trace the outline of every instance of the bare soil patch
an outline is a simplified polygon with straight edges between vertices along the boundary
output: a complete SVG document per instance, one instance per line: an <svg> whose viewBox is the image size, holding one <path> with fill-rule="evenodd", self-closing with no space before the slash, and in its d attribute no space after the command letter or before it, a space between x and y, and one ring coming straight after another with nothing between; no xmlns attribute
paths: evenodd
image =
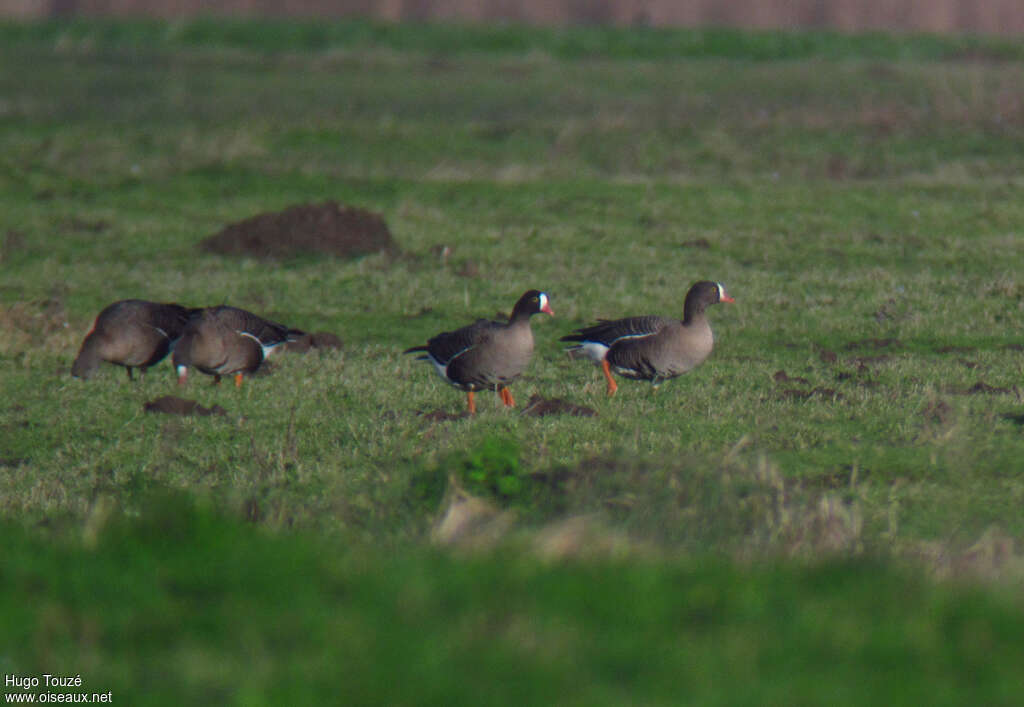
<svg viewBox="0 0 1024 707"><path fill-rule="evenodd" d="M842 399L843 395L834 389L819 386L810 390L792 389L787 389L780 391L780 395L783 399L794 400L805 400L814 397L819 397L823 399L837 401Z"/></svg>
<svg viewBox="0 0 1024 707"><path fill-rule="evenodd" d="M872 349L893 348L902 347L902 342L896 338L867 338L850 342L845 346L846 350L867 349L874 348Z"/></svg>
<svg viewBox="0 0 1024 707"><path fill-rule="evenodd" d="M711 244L708 239L701 237L694 239L685 241L680 244L682 248L690 248L708 250L711 248Z"/></svg>
<svg viewBox="0 0 1024 707"><path fill-rule="evenodd" d="M319 254L350 258L381 252L397 253L398 249L382 216L362 208L343 206L331 200L322 204L304 204L293 206L280 212L263 213L227 226L223 230L199 243L201 249L207 252L225 255L247 256L264 259L281 259L300 255Z"/></svg>
<svg viewBox="0 0 1024 707"><path fill-rule="evenodd" d="M293 341L289 342L285 345L285 349L290 352L299 353L306 353L312 349L338 349L342 348L343 343L340 337L335 334L328 332L316 332L304 334Z"/></svg>
<svg viewBox="0 0 1024 707"><path fill-rule="evenodd" d="M459 413L451 413L441 409L437 409L430 411L415 411L417 416L431 422L443 422L463 419L469 416L468 411L463 411Z"/></svg>
<svg viewBox="0 0 1024 707"><path fill-rule="evenodd" d="M838 490L847 489L854 485L867 479L871 474L870 469L856 468L852 465L843 465L842 467L816 475L789 482L794 486L806 489L829 490Z"/></svg>
<svg viewBox="0 0 1024 707"><path fill-rule="evenodd" d="M938 400L927 405L922 410L920 415L928 421L936 424L945 425L952 421L953 411L952 407L946 402L942 400Z"/></svg>
<svg viewBox="0 0 1024 707"><path fill-rule="evenodd" d="M879 354L881 355L869 356L859 356L851 359L851 363L857 366L858 370L864 370L872 366L887 362L893 357L887 354Z"/></svg>
<svg viewBox="0 0 1024 707"><path fill-rule="evenodd" d="M106 231L110 228L110 224L106 221L99 219L94 220L81 218L76 216L73 216L62 223L62 229L66 232L96 234L102 233Z"/></svg>
<svg viewBox="0 0 1024 707"><path fill-rule="evenodd" d="M470 260L466 260L455 270L455 274L461 277L469 279L475 279L481 277L481 270L479 265L476 261Z"/></svg>
<svg viewBox="0 0 1024 707"><path fill-rule="evenodd" d="M801 377L793 377L788 375L785 371L780 369L773 374L773 380L778 383L792 383L805 385L809 385L811 383L808 379Z"/></svg>
<svg viewBox="0 0 1024 707"><path fill-rule="evenodd" d="M577 405L561 398L544 398L538 394L534 394L522 411L522 415L541 417L551 415L564 414L574 416L592 417L597 416L596 410L585 406Z"/></svg>
<svg viewBox="0 0 1024 707"><path fill-rule="evenodd" d="M226 410L218 405L208 408L201 406L197 401L185 399L175 396L167 395L145 403L143 407L146 412L182 415L208 416L213 415L226 415Z"/></svg>
<svg viewBox="0 0 1024 707"><path fill-rule="evenodd" d="M1005 413L1000 416L1001 418L1012 422L1020 426L1024 426L1024 412L1019 413Z"/></svg>
<svg viewBox="0 0 1024 707"><path fill-rule="evenodd" d="M950 387L946 389L948 393L962 395L991 394L1007 394L1016 392L1016 388L994 387L982 381L978 381L973 385L967 388Z"/></svg>
<svg viewBox="0 0 1024 707"><path fill-rule="evenodd" d="M0 262L8 261L14 253L25 249L26 245L26 238L24 232L12 229L8 229L4 237L2 246L0 246Z"/></svg>

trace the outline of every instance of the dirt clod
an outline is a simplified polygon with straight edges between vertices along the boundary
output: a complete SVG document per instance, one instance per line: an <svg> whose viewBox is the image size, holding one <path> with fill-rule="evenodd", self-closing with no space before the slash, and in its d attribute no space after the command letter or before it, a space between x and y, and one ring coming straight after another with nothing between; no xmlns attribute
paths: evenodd
<svg viewBox="0 0 1024 707"><path fill-rule="evenodd" d="M541 417L550 415L565 414L573 416L592 417L597 416L597 412L589 407L577 405L561 398L546 399L538 394L534 394L522 411L522 415Z"/></svg>
<svg viewBox="0 0 1024 707"><path fill-rule="evenodd" d="M167 395L145 403L143 408L147 412L183 415L207 416L212 415L225 415L227 410L216 404L211 408L205 408L196 401L185 399L175 396Z"/></svg>
<svg viewBox="0 0 1024 707"><path fill-rule="evenodd" d="M381 215L364 209L340 205L332 200L321 204L304 204L293 206L281 212L267 212L227 226L223 230L201 242L200 247L203 251L225 255L249 256L266 259L275 259L307 254L322 254L350 258L380 252L397 253L398 249Z"/></svg>

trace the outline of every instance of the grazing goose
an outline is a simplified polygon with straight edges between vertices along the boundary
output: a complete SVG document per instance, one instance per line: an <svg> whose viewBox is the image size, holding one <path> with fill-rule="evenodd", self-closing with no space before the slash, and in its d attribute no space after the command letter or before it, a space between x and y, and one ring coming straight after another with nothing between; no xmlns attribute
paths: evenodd
<svg viewBox="0 0 1024 707"><path fill-rule="evenodd" d="M303 332L264 319L248 311L228 306L217 306L200 310L192 316L174 352L173 363L177 371L179 384L186 384L188 367L192 366L204 373L213 375L215 384L220 382L221 376L234 375L235 387L241 387L244 373L253 373L278 346L302 336Z"/></svg>
<svg viewBox="0 0 1024 707"><path fill-rule="evenodd" d="M476 411L474 393L479 390L497 390L505 407L514 407L515 402L507 386L521 375L528 363L534 349L534 341L530 325L532 315L542 312L553 315L547 294L536 290L528 290L518 300L507 323L480 319L474 323L454 331L440 333L428 341L426 345L409 348L403 353L426 352L416 358L430 362L445 381L467 393L468 410L471 415Z"/></svg>
<svg viewBox="0 0 1024 707"><path fill-rule="evenodd" d="M90 377L97 369L101 361L106 361L126 368L129 379L133 379L132 368L140 368L140 374L166 357L182 334L191 313L195 311L176 304L165 304L133 299L128 299L112 303L100 312L91 329L84 339L71 370L73 376L85 379Z"/></svg>
<svg viewBox="0 0 1024 707"><path fill-rule="evenodd" d="M607 382L607 394L613 396L618 387L611 375L612 371L626 378L648 380L656 387L665 380L676 377L700 365L713 351L713 335L705 313L707 306L721 302L734 302L720 283L701 281L691 287L685 299L683 320L659 316L643 316L612 320L600 320L597 324L577 330L572 334L562 337L561 341L578 342L569 350L578 350L601 367Z"/></svg>

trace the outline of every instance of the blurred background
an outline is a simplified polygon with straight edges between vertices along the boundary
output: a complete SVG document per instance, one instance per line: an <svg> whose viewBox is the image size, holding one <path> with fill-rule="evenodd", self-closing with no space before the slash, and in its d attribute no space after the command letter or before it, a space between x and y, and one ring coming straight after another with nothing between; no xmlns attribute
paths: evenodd
<svg viewBox="0 0 1024 707"><path fill-rule="evenodd" d="M538 24L602 24L668 26L714 26L771 29L830 28L847 31L894 30L913 32L1011 34L1024 33L1024 17L1021 0L0 0L0 17L41 18L72 15L149 16L169 18L197 15L331 17L362 16L394 21L423 20L484 22L505 21Z"/></svg>

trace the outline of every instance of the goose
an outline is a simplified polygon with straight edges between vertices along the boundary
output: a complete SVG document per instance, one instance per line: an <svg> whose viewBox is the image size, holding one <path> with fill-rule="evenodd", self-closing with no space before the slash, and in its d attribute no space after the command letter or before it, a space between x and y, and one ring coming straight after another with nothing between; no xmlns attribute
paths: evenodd
<svg viewBox="0 0 1024 707"><path fill-rule="evenodd" d="M505 407L515 407L515 401L508 387L526 368L534 349L534 340L530 324L531 316L542 312L553 316L547 293L530 289L522 295L516 303L507 323L482 319L454 331L443 332L429 339L427 344L406 349L404 353L421 353L416 359L430 362L445 381L457 388L466 391L469 415L476 414L474 393L480 390L497 390Z"/></svg>
<svg viewBox="0 0 1024 707"><path fill-rule="evenodd" d="M127 299L112 303L101 311L82 343L71 370L73 377L87 379L96 371L102 361L125 367L129 379L133 380L133 368L138 368L141 374L165 358L182 335L191 313L195 311L174 303L160 303L135 299Z"/></svg>
<svg viewBox="0 0 1024 707"><path fill-rule="evenodd" d="M178 375L178 383L184 385L187 381L188 367L194 367L204 373L214 376L214 384L219 383L222 376L233 375L236 387L242 387L243 374L255 372L260 366L279 346L302 336L304 332L262 318L248 311L230 306L222 305L199 310L191 317L173 354L173 363Z"/></svg>
<svg viewBox="0 0 1024 707"><path fill-rule="evenodd" d="M599 320L597 324L579 329L559 340L576 343L567 349L578 351L601 367L607 383L607 395L613 396L618 388L611 372L630 379L649 380L656 389L662 382L687 372L703 363L712 352L714 339L705 312L707 306L721 302L734 303L720 282L700 281L691 286L685 298L683 320L655 315L632 317L615 320Z"/></svg>

